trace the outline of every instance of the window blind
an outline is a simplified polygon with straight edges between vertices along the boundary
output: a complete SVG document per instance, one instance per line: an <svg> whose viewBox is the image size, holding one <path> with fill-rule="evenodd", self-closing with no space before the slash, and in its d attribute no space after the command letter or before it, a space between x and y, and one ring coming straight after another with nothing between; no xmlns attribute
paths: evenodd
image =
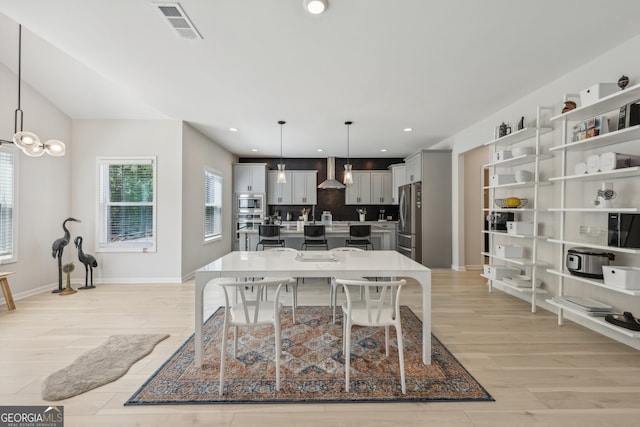
<svg viewBox="0 0 640 427"><path fill-rule="evenodd" d="M222 235L222 177L210 171L205 170L205 191L204 210L205 208L204 235L205 239L210 239Z"/></svg>
<svg viewBox="0 0 640 427"><path fill-rule="evenodd" d="M6 261L14 258L14 219L15 193L14 174L15 176L14 153L10 152L0 151L0 261Z"/></svg>
<svg viewBox="0 0 640 427"><path fill-rule="evenodd" d="M102 160L100 167L100 215L101 219L99 239L99 247L141 247L146 250L155 247L155 205L154 184L155 178L154 161L150 159L141 159L129 160L118 159L114 160Z"/></svg>

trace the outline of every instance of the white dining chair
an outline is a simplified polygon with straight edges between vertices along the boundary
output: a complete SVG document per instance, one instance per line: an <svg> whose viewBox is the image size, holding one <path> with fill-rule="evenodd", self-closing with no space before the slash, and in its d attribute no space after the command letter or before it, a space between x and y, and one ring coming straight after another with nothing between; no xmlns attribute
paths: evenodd
<svg viewBox="0 0 640 427"><path fill-rule="evenodd" d="M280 323L280 314L282 310L282 305L279 301L280 291L284 283L281 279L267 280L263 279L254 283L256 289L253 293L246 287L246 283L234 281L233 279L220 278L215 280L224 291L225 303L225 314L222 335L219 394L222 395L224 390L224 376L229 328L233 327L234 333L233 356L237 356L238 327L244 327L251 328L261 326L274 325L275 352L276 390L279 391L280 387L281 328ZM264 290L268 287L275 287L275 293L273 301L263 300ZM239 294L240 301L236 301Z"/></svg>
<svg viewBox="0 0 640 427"><path fill-rule="evenodd" d="M337 295L336 291L337 287L336 281L336 277L331 277L330 290L330 305L333 310L333 323L337 322L336 321L336 315ZM331 252L360 252L364 250L364 249L356 247L339 247L331 249Z"/></svg>
<svg viewBox="0 0 640 427"><path fill-rule="evenodd" d="M336 279L336 283L344 288L346 300L342 306L343 316L343 346L345 373L345 390L349 393L350 378L351 330L354 325L369 327L385 327L385 356L389 357L389 327L394 326L396 330L402 393L406 395L406 388L402 329L401 324L401 317L399 311L399 298L401 289L406 283L405 279L382 282L375 282L367 280ZM351 290L363 291L363 299L359 301L352 298ZM377 286L381 289L379 293L370 291ZM372 297L372 292L376 297Z"/></svg>
<svg viewBox="0 0 640 427"><path fill-rule="evenodd" d="M295 311L297 307L297 298L298 282L298 278L291 277L283 278L278 278L268 277L261 280L282 280L285 285L285 288L288 292L288 287L291 286L292 292L291 307L292 305L292 322L296 323ZM266 249L266 251L281 252L297 252L299 251L293 248L283 247L274 247ZM267 290L265 288L265 293Z"/></svg>

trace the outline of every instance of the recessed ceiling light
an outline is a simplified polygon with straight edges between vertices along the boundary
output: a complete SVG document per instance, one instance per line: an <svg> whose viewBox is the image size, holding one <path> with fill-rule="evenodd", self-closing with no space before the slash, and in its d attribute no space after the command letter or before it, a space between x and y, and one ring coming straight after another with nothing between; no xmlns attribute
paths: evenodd
<svg viewBox="0 0 640 427"><path fill-rule="evenodd" d="M319 152L323 152L323 149L321 148L317 148L316 151Z"/></svg>
<svg viewBox="0 0 640 427"><path fill-rule="evenodd" d="M409 127L405 128L402 130L405 132L410 132L414 130L413 128Z"/></svg>
<svg viewBox="0 0 640 427"><path fill-rule="evenodd" d="M304 0L304 4L305 10L311 14L318 15L316 14L321 14L327 9L328 5L328 0Z"/></svg>
<svg viewBox="0 0 640 427"><path fill-rule="evenodd" d="M380 149L381 152L385 152L389 151L385 148Z"/></svg>
<svg viewBox="0 0 640 427"><path fill-rule="evenodd" d="M260 151L256 148L252 148L251 151L253 152L257 152Z"/></svg>
<svg viewBox="0 0 640 427"><path fill-rule="evenodd" d="M229 131L234 132L238 132L238 128L232 127L231 128L230 126Z"/></svg>

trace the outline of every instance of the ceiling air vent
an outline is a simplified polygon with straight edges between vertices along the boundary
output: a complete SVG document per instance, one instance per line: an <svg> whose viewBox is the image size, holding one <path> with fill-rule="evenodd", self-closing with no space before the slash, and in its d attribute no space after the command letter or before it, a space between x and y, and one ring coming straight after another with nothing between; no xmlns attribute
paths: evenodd
<svg viewBox="0 0 640 427"><path fill-rule="evenodd" d="M192 39L202 39L202 37L194 26L178 3L153 3L154 8L156 9L169 25L181 38Z"/></svg>

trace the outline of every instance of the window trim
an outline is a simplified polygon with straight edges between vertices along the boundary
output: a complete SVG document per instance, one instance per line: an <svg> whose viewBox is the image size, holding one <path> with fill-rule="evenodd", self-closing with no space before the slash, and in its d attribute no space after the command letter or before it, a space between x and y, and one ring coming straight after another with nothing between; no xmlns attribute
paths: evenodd
<svg viewBox="0 0 640 427"><path fill-rule="evenodd" d="M12 255L8 258L0 259L0 265L4 265L19 262L19 205L19 165L20 159L19 152L16 147L3 144L4 145L0 145L0 151L11 153L13 161L13 197L12 220L13 233L12 250Z"/></svg>
<svg viewBox="0 0 640 427"><path fill-rule="evenodd" d="M128 156L124 157L96 157L96 164L96 252L117 252L124 253L137 252L150 253L157 252L157 156ZM141 242L132 242L102 243L106 234L106 213L103 207L103 197L101 185L102 179L102 167L105 165L120 164L118 165L133 164L146 164L151 163L153 167L153 200L149 203L152 207L152 236L149 241Z"/></svg>
<svg viewBox="0 0 640 427"><path fill-rule="evenodd" d="M222 239L224 233L223 230L223 217L224 205L223 201L224 187L224 176L220 172L213 168L205 166L204 169L204 181L203 185L204 203L202 214L203 240L203 244L207 244ZM207 188L207 174L213 175L215 177L219 178L220 182L220 189L222 194L220 196L220 234L206 235L206 218L207 196L206 190Z"/></svg>

